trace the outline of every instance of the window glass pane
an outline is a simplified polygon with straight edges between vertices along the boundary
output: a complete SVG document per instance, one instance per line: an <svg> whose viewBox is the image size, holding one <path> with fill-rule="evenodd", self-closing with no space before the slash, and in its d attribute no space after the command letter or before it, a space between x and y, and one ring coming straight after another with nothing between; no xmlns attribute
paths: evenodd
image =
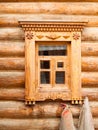
<svg viewBox="0 0 98 130"><path fill-rule="evenodd" d="M57 71L56 74L56 84L64 84L65 82L65 72L63 71L59 71L61 72Z"/></svg>
<svg viewBox="0 0 98 130"><path fill-rule="evenodd" d="M49 46L41 45L39 47L39 55L48 56L52 56L50 55L54 56L58 56L67 55L67 46L65 45L57 45L51 46L53 45Z"/></svg>
<svg viewBox="0 0 98 130"><path fill-rule="evenodd" d="M57 65L58 68L63 68L63 64L65 63L62 62L58 62Z"/></svg>
<svg viewBox="0 0 98 130"><path fill-rule="evenodd" d="M43 69L49 69L50 67L50 61L46 61L42 60L44 61L40 61L40 68Z"/></svg>
<svg viewBox="0 0 98 130"><path fill-rule="evenodd" d="M45 72L41 71L40 74L40 83L43 84L49 84L50 82L50 72L46 72L45 70Z"/></svg>

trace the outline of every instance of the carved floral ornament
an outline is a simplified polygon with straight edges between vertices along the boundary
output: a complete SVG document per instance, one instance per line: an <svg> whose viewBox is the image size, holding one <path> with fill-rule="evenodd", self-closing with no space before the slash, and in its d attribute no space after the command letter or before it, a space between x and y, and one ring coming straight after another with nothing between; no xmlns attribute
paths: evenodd
<svg viewBox="0 0 98 130"><path fill-rule="evenodd" d="M81 49L81 32L86 24L88 22L60 22L52 21L54 22L46 21L25 21L21 21L19 22L25 32L25 39L27 39L25 44L27 44L26 52L30 52L24 56L26 56L26 78L25 83L26 81L26 86L25 92L26 94L25 99L27 104L32 104L36 101L43 101L47 99L51 99L53 100L58 99L67 100L67 101L71 100L73 104L77 104L81 103L82 99L81 92L80 94L81 84L81 76L79 75L81 72ZM71 55L70 54L71 61L71 65L70 69L72 69L73 70L70 75L71 80L70 87L63 91L60 88L60 91L56 90L52 91L52 89L48 91L48 89L43 92L42 91L40 87L40 90L36 84L37 84L35 79L36 75L39 75L38 73L36 74L36 69L38 70L35 57L36 50L36 46L38 46L38 45L41 40L41 44L42 44L42 41L46 41L43 43L48 44L50 43L47 41L52 41L53 44L56 43L62 44L63 41L63 43L70 42L71 50L70 49ZM76 46L75 48L75 44L79 44ZM73 79L72 77L75 75L75 76ZM33 46L32 43L32 39L33 41ZM76 69L77 66L77 71L75 71ZM27 70L29 67L29 71ZM35 42L38 41L40 41L39 42ZM30 47L27 46L31 45L30 46ZM30 48L31 46L32 48L32 49ZM78 79L76 78L77 76L78 78ZM32 68L33 66L33 70Z"/></svg>

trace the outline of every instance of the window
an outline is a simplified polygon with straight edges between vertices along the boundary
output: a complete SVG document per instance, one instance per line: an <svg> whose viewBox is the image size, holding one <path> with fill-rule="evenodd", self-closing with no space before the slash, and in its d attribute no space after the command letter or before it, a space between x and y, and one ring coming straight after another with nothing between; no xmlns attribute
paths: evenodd
<svg viewBox="0 0 98 130"><path fill-rule="evenodd" d="M36 78L38 82L36 82L38 87L41 90L39 91L44 91L44 86L47 90L50 89L52 91L58 89L62 89L63 86L63 90L67 90L70 85L69 84L70 81L69 76L70 76L69 69L70 56L69 52L70 46L70 42L57 42L53 41L51 42L47 41L47 43L42 41L43 42L36 42L36 71L37 75ZM38 49L38 53L37 51Z"/></svg>
<svg viewBox="0 0 98 130"><path fill-rule="evenodd" d="M76 104L81 103L82 98L81 93L81 32L84 27L86 24L86 22L59 22L52 21L54 22L43 21L37 22L39 21L33 22L35 21L28 22L30 21L21 21L19 22L25 32L25 74L26 72L25 81L25 99L27 104L31 104L35 102L36 101L43 101L47 99L53 99L51 100L60 99L68 101L72 101L73 105L74 103Z"/></svg>

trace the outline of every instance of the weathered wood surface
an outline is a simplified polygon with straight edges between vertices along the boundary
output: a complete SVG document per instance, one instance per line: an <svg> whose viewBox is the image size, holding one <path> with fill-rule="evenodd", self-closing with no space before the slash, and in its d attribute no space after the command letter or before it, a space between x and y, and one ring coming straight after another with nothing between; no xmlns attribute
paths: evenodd
<svg viewBox="0 0 98 130"><path fill-rule="evenodd" d="M88 16L84 15L63 15L65 14L61 15L45 14L20 14L22 15L18 14L8 14L10 15L6 14L1 14L0 17L0 26L3 27L19 27L19 22L17 21L23 20L27 21L31 21L46 20L56 20L61 21L59 20L66 21L84 21L88 22L86 26L91 27L98 27L98 18L97 14L96 16L86 15Z"/></svg>
<svg viewBox="0 0 98 130"><path fill-rule="evenodd" d="M0 122L0 129L3 130L32 130L30 129L35 130L54 130L58 129L60 120L59 118L55 118L51 119L53 118L45 119L47 118L39 119L2 119L1 117Z"/></svg>
<svg viewBox="0 0 98 130"><path fill-rule="evenodd" d="M15 56L20 57L24 56L24 42L16 41L17 42L13 41L14 42L10 41L5 41L1 40L0 43L0 57L4 56L8 57L9 56Z"/></svg>
<svg viewBox="0 0 98 130"><path fill-rule="evenodd" d="M1 28L0 31L0 40L24 40L24 33L22 29L23 28ZM82 36L82 41L87 41L85 40L90 41L98 41L98 35L97 37L98 31L98 27L94 28L96 27L87 27L89 28L85 28L83 31Z"/></svg>
<svg viewBox="0 0 98 130"><path fill-rule="evenodd" d="M1 57L0 60L0 70L24 70L25 68L25 59L24 58L16 57ZM92 72L97 71L98 73L98 57L82 57L82 71L87 71Z"/></svg>
<svg viewBox="0 0 98 130"><path fill-rule="evenodd" d="M0 43L0 57L6 57L11 56L12 57L16 56L19 57L20 55L20 57L24 56L24 52L25 54L24 50L25 46L25 42L23 41L5 41L1 40ZM87 41L83 41L85 42L82 41L82 46L81 45L82 49L82 56L98 56L98 41L89 41L91 42Z"/></svg>
<svg viewBox="0 0 98 130"><path fill-rule="evenodd" d="M5 71L1 71L0 74L0 87L23 87L24 86L24 82L25 74L23 71L18 72L20 71L11 71L7 72ZM94 85L92 86L97 85L98 85L98 72L82 72L82 84L85 85L89 86L90 85Z"/></svg>
<svg viewBox="0 0 98 130"><path fill-rule="evenodd" d="M91 2L85 3L85 1L89 1L87 0L83 0L84 2L81 2L75 3L75 1L79 1L81 0L75 0L74 2L70 3L69 1L74 1L72 0L63 0L63 1L67 1L69 2L65 3L67 2L61 3L60 2L56 0L56 3L55 0L51 0L55 2L53 3L48 3L52 1L50 0L45 0L44 4L43 2L36 3L36 1L43 1L41 0L34 0L34 2L32 3L1 3L0 6L0 13L16 13L20 14L23 13L23 14L27 13L31 14L35 13L39 14L37 13L55 14L73 14L77 15L75 14L86 15L97 15L98 13L98 4L96 2L90 3ZM12 1L10 0L1 0L2 2L5 1ZM26 1L24 0L13 0L16 1ZM93 1L98 1L96 0L90 0ZM49 1L47 4L46 1ZM27 0L29 1L31 0ZM61 1L62 1L62 0L59 0Z"/></svg>
<svg viewBox="0 0 98 130"><path fill-rule="evenodd" d="M23 58L18 58L20 57L16 58L10 58L6 57L8 58L0 58L0 70L24 70L25 66L24 67L25 63L25 59Z"/></svg>
<svg viewBox="0 0 98 130"><path fill-rule="evenodd" d="M82 54L82 56L94 56L98 56L98 41L95 42L93 41L88 42L90 41L84 41L86 42L82 42L81 50ZM90 58L91 57L89 57L89 58Z"/></svg>
<svg viewBox="0 0 98 130"><path fill-rule="evenodd" d="M0 129L5 130L32 130L30 129L37 130L57 130L59 129L60 119L61 118L50 118L48 119L44 118L42 119L0 119ZM98 128L98 119L95 118L94 121L95 128ZM78 120L79 119L74 119L75 124L77 127Z"/></svg>
<svg viewBox="0 0 98 130"><path fill-rule="evenodd" d="M24 89L25 88L10 88L12 89L6 88L0 88L0 100L9 100L20 101L24 101L25 94ZM92 101L98 101L98 91L97 93L98 89L97 91L92 88L93 89L90 88L88 89L82 90L82 96L84 97L88 96L88 98Z"/></svg>
<svg viewBox="0 0 98 130"><path fill-rule="evenodd" d="M24 77L24 72L20 72L16 71L17 72L13 71L15 72L12 71L8 72L10 71L6 72L7 71L1 71L0 74L0 88L3 87L24 87L24 79L25 75Z"/></svg>
<svg viewBox="0 0 98 130"><path fill-rule="evenodd" d="M8 101L0 101L0 118L18 118L16 119L20 118L18 119L22 118L20 119L25 118L33 118L31 119L38 118L54 118L59 117L61 116L61 112L64 110L62 109L60 103L62 102L40 102L33 106L25 106L24 102ZM80 109L81 111L81 106L69 105L71 111L73 115L73 117L79 117ZM94 117L98 117L98 103L97 106L93 106L91 103L90 107L91 105L91 109L93 116Z"/></svg>

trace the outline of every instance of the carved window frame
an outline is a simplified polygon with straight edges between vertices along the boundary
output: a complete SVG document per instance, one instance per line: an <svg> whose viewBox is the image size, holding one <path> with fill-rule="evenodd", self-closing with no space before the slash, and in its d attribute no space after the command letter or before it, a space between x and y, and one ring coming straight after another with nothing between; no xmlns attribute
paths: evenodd
<svg viewBox="0 0 98 130"><path fill-rule="evenodd" d="M53 99L51 100L60 99L68 101L72 101L73 105L74 103L76 104L81 103L82 99L81 90L81 33L83 29L86 24L86 22L61 22L51 21L53 22L47 21L21 21L19 22L23 29L25 33L25 99L27 104L31 104L35 102L36 101L43 101L47 99ZM36 62L36 42L38 41L61 41L70 41L71 43L71 50L70 54L71 66L70 70L71 68L70 76L71 74L70 85L70 91L66 91L58 92L60 91L50 92L41 92L36 88L38 87L36 84Z"/></svg>

